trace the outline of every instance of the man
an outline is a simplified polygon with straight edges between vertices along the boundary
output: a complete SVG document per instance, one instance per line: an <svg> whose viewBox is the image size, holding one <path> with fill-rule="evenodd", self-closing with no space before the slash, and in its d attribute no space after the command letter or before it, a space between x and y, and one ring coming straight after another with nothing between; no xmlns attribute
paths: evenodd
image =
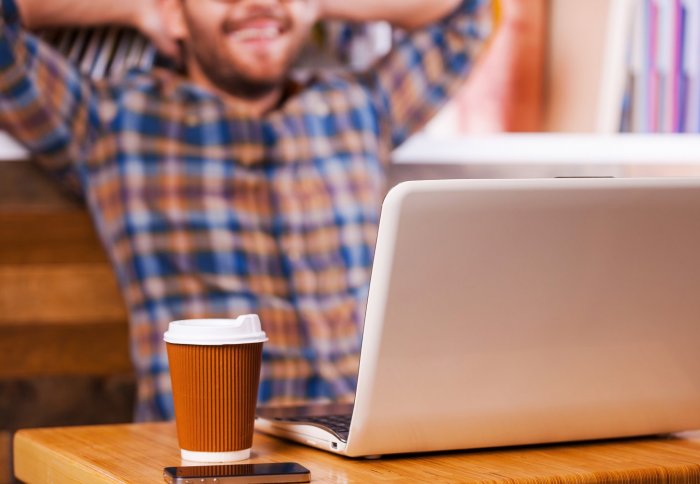
<svg viewBox="0 0 700 484"><path fill-rule="evenodd" d="M288 403L311 399L352 400L354 392L363 317L383 190L383 167L390 151L423 125L461 83L483 38L479 16L483 0L138 0L80 2L76 0L3 0L0 30L0 119L2 126L26 146L43 166L83 193L105 247L112 260L130 313L132 353L138 378L138 420L172 416L169 374L161 336L171 320L201 317L229 317L258 312L270 340L265 346L259 402ZM174 38L181 45L187 79L166 71L132 72L123 79L95 84L81 77L73 67L21 28L61 24L127 23L143 29L166 51L175 52ZM404 30L391 53L367 74L319 73L303 83L293 81L288 73L315 21L320 18L360 21L385 20Z"/></svg>

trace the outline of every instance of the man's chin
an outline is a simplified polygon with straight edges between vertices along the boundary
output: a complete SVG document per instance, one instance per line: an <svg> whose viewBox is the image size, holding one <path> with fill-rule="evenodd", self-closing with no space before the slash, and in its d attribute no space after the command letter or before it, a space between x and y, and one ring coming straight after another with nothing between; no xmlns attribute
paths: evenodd
<svg viewBox="0 0 700 484"><path fill-rule="evenodd" d="M238 98L250 100L257 100L274 93L282 88L285 80L277 78L273 79L265 78L239 78L231 80L223 85L219 85L219 88Z"/></svg>
<svg viewBox="0 0 700 484"><path fill-rule="evenodd" d="M265 84L277 83L281 82L288 77L289 71L288 66L292 64L286 59L257 59L253 62L242 62L234 59L231 63L237 73L252 82L257 82Z"/></svg>
<svg viewBox="0 0 700 484"><path fill-rule="evenodd" d="M236 81L237 83L267 86L274 88L278 88L284 85L289 78L290 73L290 69L278 70L272 71L241 66L240 68L236 69L238 75Z"/></svg>

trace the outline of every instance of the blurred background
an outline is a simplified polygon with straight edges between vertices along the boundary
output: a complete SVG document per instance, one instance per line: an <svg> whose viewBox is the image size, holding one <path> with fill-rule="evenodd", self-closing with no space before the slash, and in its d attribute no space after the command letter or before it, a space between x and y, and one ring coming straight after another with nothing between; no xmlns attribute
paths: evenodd
<svg viewBox="0 0 700 484"><path fill-rule="evenodd" d="M420 133L393 154L390 185L404 179L460 177L470 178L580 176L681 176L700 175L700 2L700 0L491 0L493 32L467 83L455 99ZM127 319L112 272L82 204L59 189L29 161L26 152L9 137L0 132L0 483L11 482L11 432L24 427L123 422L131 421L134 383L128 352ZM120 76L132 66L168 65L137 32L115 26L96 29L63 29L37 33L92 78ZM318 25L299 69L319 65L347 69L362 69L391 48L393 33L386 24L356 25L329 23Z"/></svg>

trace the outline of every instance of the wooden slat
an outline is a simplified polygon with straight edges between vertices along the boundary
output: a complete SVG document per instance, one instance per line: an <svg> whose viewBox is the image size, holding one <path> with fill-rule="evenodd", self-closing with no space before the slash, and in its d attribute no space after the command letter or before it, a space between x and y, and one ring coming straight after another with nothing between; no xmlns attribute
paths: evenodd
<svg viewBox="0 0 700 484"><path fill-rule="evenodd" d="M87 212L83 210L72 209L63 211L23 211L12 212L0 211L0 265L13 264L81 263L109 263Z"/></svg>
<svg viewBox="0 0 700 484"><path fill-rule="evenodd" d="M112 270L108 265L86 264L34 266L14 265L0 266L0 328L5 324L30 323L81 323L126 321L127 317Z"/></svg>
<svg viewBox="0 0 700 484"><path fill-rule="evenodd" d="M132 373L112 375L77 375L45 376L16 379L0 379L0 429L13 431L22 428L29 428L53 426L82 425L131 422L133 418L134 400L136 389L135 379Z"/></svg>
<svg viewBox="0 0 700 484"><path fill-rule="evenodd" d="M12 482L11 450L11 433L7 431L0 431L0 484L8 484Z"/></svg>
<svg viewBox="0 0 700 484"><path fill-rule="evenodd" d="M62 325L55 323L49 325L29 324L0 326L0 379L21 378L44 375L109 375L132 372L132 365L129 357L128 326L125 320L119 323L104 323L96 322L77 325L73 323Z"/></svg>
<svg viewBox="0 0 700 484"><path fill-rule="evenodd" d="M28 210L30 209L39 210L56 211L81 208L83 206L76 197L61 188L59 184L33 163L28 161L20 161L16 162L0 162L0 211Z"/></svg>

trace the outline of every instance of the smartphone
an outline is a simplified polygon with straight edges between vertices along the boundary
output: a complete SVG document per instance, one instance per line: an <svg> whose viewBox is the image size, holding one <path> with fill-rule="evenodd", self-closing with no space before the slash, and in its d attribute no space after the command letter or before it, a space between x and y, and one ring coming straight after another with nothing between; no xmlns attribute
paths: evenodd
<svg viewBox="0 0 700 484"><path fill-rule="evenodd" d="M244 464L229 464L202 466L165 467L163 476L166 482L174 484L194 484L207 483L211 484L242 483L305 483L310 482L310 470L297 463L288 462L284 463Z"/></svg>

